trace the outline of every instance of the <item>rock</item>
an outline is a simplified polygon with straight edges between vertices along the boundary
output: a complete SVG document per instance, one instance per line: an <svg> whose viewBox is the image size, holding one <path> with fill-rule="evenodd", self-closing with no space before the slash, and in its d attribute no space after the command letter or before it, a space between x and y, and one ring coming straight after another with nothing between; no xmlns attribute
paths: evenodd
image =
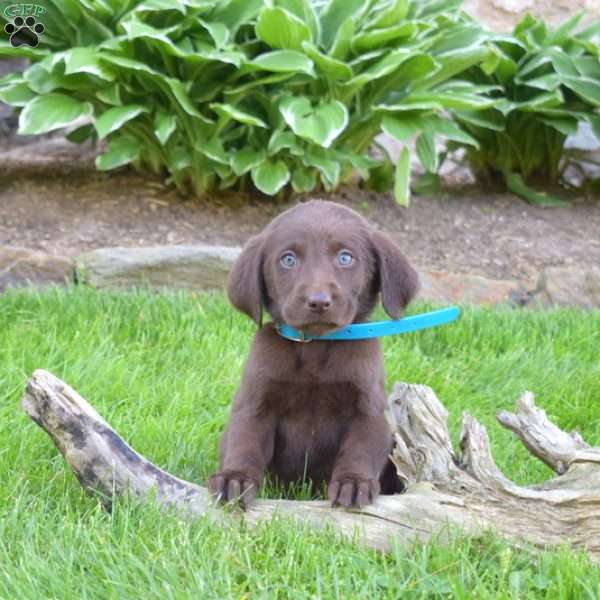
<svg viewBox="0 0 600 600"><path fill-rule="evenodd" d="M95 172L94 159L98 151L87 143L80 145L72 143L62 137L53 137L17 136L29 139L21 140L27 143L19 144L11 143L7 150L0 149L0 176L16 177L22 174L26 175L37 174L53 177L80 172Z"/></svg>
<svg viewBox="0 0 600 600"><path fill-rule="evenodd" d="M579 11L587 10L581 22L585 25L597 20L600 15L600 2L596 0L466 0L463 5L463 10L471 16L483 22L493 29L499 31L509 31L529 12L538 17L542 18L554 26L569 18Z"/></svg>
<svg viewBox="0 0 600 600"><path fill-rule="evenodd" d="M230 269L240 252L240 247L199 246L165 246L134 248L125 248L119 247L99 249L79 256L76 261L77 281L86 283L95 287L131 287L148 285L154 287L167 287L200 290L223 289Z"/></svg>
<svg viewBox="0 0 600 600"><path fill-rule="evenodd" d="M509 280L495 280L472 274L445 272L430 270L418 270L421 283L421 288L418 298L424 300L439 302L446 302L466 304L489 304L493 305L508 302L520 304L526 303L526 293L522 282Z"/></svg>
<svg viewBox="0 0 600 600"><path fill-rule="evenodd" d="M52 255L44 252L31 250L24 248L1 245L0 250L0 292L9 287L14 287L32 284L36 285L57 284L63 284L73 280L74 263L66 257Z"/></svg>
<svg viewBox="0 0 600 600"><path fill-rule="evenodd" d="M600 139L595 134L590 124L586 122L579 123L577 133L568 137L565 143L565 148L580 150L590 152L596 152L600 151Z"/></svg>
<svg viewBox="0 0 600 600"><path fill-rule="evenodd" d="M579 307L588 309L595 308L600 308L600 269L589 269L583 270L564 267L548 267L540 275L535 295L536 301L545 306L558 306Z"/></svg>
<svg viewBox="0 0 600 600"><path fill-rule="evenodd" d="M236 247L200 246L163 246L139 248L107 248L85 253L76 259L76 280L97 287L131 287L148 285L154 287L168 287L182 289L200 290L223 289L232 265L242 249ZM523 287L520 282L491 280L481 276L455 273L447 273L429 270L419 270L422 286L419 298L437 302L453 302L471 304L496 304L509 301L522 303L519 294L523 297Z"/></svg>

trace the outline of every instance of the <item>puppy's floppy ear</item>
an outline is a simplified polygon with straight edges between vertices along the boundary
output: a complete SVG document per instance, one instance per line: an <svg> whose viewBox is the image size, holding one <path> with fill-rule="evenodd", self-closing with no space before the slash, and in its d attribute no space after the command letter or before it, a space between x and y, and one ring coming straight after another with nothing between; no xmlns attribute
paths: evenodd
<svg viewBox="0 0 600 600"><path fill-rule="evenodd" d="M371 235L371 239L375 255L383 306L389 316L395 319L399 318L402 310L415 296L419 288L419 281L417 273L410 265L397 246L385 235L375 230Z"/></svg>
<svg viewBox="0 0 600 600"><path fill-rule="evenodd" d="M230 301L236 308L250 317L260 326L262 325L262 316L264 283L262 270L263 255L262 251L263 237L259 235L250 239L243 248L242 252L235 262L229 275L228 282L228 296Z"/></svg>

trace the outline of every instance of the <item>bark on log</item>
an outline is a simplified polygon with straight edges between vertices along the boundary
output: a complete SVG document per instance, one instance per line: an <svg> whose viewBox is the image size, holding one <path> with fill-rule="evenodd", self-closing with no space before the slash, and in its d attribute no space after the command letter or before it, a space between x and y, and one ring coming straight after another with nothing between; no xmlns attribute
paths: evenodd
<svg viewBox="0 0 600 600"><path fill-rule="evenodd" d="M150 497L163 504L177 508L191 517L207 515L221 522L233 522L241 518L251 525L271 518L278 513L320 526L331 524L347 537L357 535L361 541L374 548L386 550L395 542L427 541L432 535L444 540L452 526L473 535L489 528L514 542L546 547L568 543L586 550L597 559L600 554L600 448L590 448L578 434L565 433L549 421L543 411L535 406L532 394L526 393L518 400L516 413L499 413L498 422L516 433L530 452L552 467L559 476L541 485L522 487L511 482L500 471L492 459L486 429L468 414L464 415L459 454L453 450L447 426L447 412L429 387L397 383L390 397L390 416L395 424L398 444L393 457L399 475L408 487L402 495L380 497L374 504L359 511L334 510L326 501L259 500L248 512L225 511L215 505L206 488L182 480L158 468L128 446L84 399L65 383L46 371L37 370L27 384L23 406L28 415L49 434L84 488L99 495L108 506L116 496L131 493L140 498Z"/></svg>

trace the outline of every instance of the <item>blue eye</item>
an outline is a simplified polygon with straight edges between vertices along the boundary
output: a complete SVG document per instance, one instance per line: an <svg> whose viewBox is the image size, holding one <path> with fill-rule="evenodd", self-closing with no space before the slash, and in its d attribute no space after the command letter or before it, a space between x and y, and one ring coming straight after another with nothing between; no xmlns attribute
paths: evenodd
<svg viewBox="0 0 600 600"><path fill-rule="evenodd" d="M341 266L346 266L344 267L351 266L354 262L354 258L350 252L346 251L340 251L338 254L337 258L338 262Z"/></svg>
<svg viewBox="0 0 600 600"><path fill-rule="evenodd" d="M297 263L297 259L295 253L291 251L288 251L283 254L280 259L280 262L282 266L289 269L295 267Z"/></svg>

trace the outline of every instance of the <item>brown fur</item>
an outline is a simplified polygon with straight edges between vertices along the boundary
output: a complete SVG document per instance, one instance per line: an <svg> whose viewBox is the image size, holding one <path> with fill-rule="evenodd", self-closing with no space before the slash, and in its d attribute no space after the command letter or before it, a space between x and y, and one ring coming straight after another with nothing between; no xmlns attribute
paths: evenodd
<svg viewBox="0 0 600 600"><path fill-rule="evenodd" d="M272 323L262 324L263 308L278 323L286 323L307 333L322 334L352 323L366 321L381 294L383 307L395 319L417 292L418 277L399 250L385 235L372 229L362 217L346 207L323 201L311 201L287 210L247 243L230 274L228 293L232 304L262 326L256 335L234 403L229 424L222 437L220 470L209 479L209 488L224 501L240 499L242 506L250 505L267 470L285 484L307 477L317 486L325 481L331 502L344 506L361 506L374 500L382 486L389 491L396 487L388 459L392 444L391 432L384 415L385 403L383 356L378 339L355 341L316 341L300 343L281 338ZM298 263L286 269L281 257L292 250ZM340 264L340 251L349 251L355 260L350 266Z"/></svg>

